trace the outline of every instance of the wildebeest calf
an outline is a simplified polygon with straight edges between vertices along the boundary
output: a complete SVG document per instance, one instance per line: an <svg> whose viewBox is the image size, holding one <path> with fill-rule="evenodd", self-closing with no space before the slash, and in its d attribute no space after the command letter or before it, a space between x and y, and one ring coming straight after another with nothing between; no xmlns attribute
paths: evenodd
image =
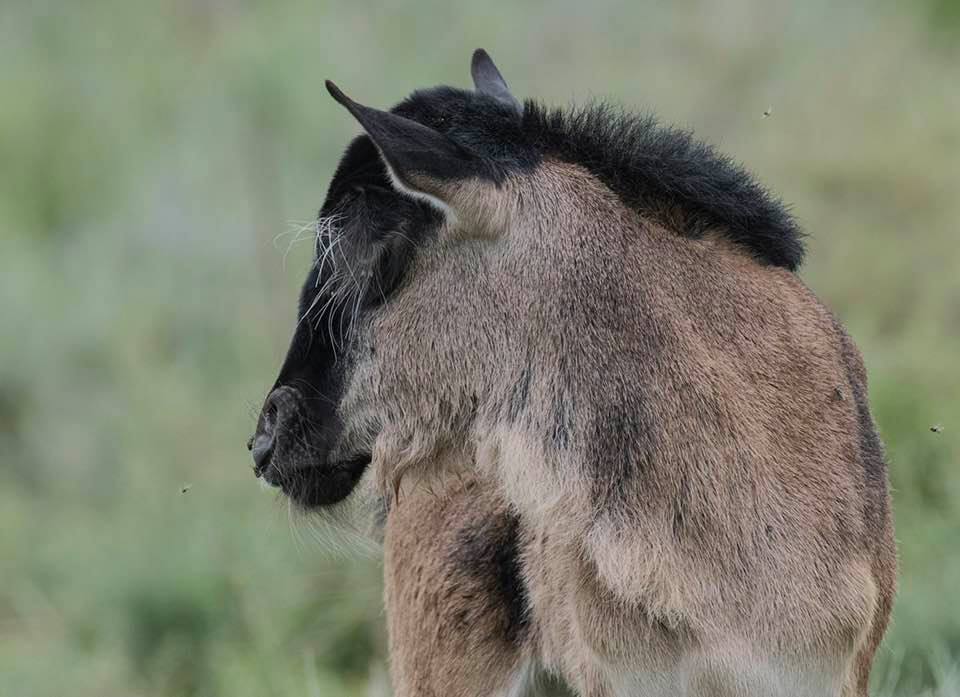
<svg viewBox="0 0 960 697"><path fill-rule="evenodd" d="M293 342L251 441L257 474L310 510L384 535L392 675L397 697L525 695L543 673L558 677L583 697L832 695L865 696L872 659L887 624L895 591L896 558L884 455L869 413L865 373L858 351L836 319L800 281L801 235L786 209L738 166L688 134L604 105L559 111L513 97L489 56L477 50L472 65L475 91L441 87L416 92L388 112L360 105L330 82L327 89L366 131L351 143L334 176L318 222L317 254L303 289Z"/></svg>

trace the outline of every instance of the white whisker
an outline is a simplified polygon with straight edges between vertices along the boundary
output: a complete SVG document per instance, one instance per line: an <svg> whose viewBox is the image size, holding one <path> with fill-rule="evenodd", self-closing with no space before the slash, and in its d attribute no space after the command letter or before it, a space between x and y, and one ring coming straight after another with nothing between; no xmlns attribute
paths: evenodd
<svg viewBox="0 0 960 697"><path fill-rule="evenodd" d="M313 221L308 223L301 225L295 229L295 235L287 246L282 258L282 268L286 269L286 261L289 254L293 247L301 238L305 232L312 229L314 225Z"/></svg>

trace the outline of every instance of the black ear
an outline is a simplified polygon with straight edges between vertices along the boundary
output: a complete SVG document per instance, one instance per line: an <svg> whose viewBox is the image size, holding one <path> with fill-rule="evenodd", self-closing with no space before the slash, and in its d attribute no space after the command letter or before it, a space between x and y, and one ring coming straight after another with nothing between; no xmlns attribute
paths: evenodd
<svg viewBox="0 0 960 697"><path fill-rule="evenodd" d="M479 175L483 166L481 158L441 133L419 123L398 115L364 106L347 97L335 84L328 80L324 83L331 96L354 116L377 147L386 163L402 185L414 191L420 191L444 199L440 185L445 181L462 179Z"/></svg>
<svg viewBox="0 0 960 697"><path fill-rule="evenodd" d="M471 73L475 87L477 91L495 98L515 109L519 114L523 114L523 107L519 100L512 95L506 82L488 54L484 49L478 48L473 54L471 64Z"/></svg>

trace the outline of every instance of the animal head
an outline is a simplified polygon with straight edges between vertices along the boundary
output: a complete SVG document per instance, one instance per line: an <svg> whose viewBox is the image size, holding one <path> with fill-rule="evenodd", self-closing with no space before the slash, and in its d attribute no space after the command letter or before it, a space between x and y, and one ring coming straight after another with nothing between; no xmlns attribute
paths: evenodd
<svg viewBox="0 0 960 697"><path fill-rule="evenodd" d="M257 474L306 508L330 508L362 490L370 500L389 498L401 475L427 462L476 460L490 433L499 433L498 446L529 450L537 458L554 460L590 447L599 402L619 378L608 356L644 348L644 338L631 318L632 283L648 264L658 264L656 230L667 228L679 244L693 245L720 234L760 264L796 268L803 252L790 215L740 168L687 134L603 105L561 111L516 99L487 53L478 49L472 60L473 91L443 86L416 92L387 112L362 105L329 81L326 88L364 130L348 147L334 175L318 219L316 256L301 292L298 319L289 351L264 405L251 445Z"/></svg>

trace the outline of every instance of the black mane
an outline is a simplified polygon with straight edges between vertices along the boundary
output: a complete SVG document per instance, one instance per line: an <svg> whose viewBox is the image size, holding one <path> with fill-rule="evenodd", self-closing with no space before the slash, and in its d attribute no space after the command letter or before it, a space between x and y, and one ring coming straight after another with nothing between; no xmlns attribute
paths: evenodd
<svg viewBox="0 0 960 697"><path fill-rule="evenodd" d="M766 263L795 270L803 260L802 233L784 204L765 189L743 167L685 131L661 125L650 115L634 115L603 103L570 110L549 109L534 101L527 101L521 126L529 141L544 155L577 164L587 169L621 198L628 207L646 213L672 208L681 211L684 222L683 234L696 238L711 228L716 229Z"/></svg>
<svg viewBox="0 0 960 697"><path fill-rule="evenodd" d="M784 204L758 183L748 171L707 144L694 138L690 132L659 124L653 116L632 114L604 103L577 108L551 109L533 100L526 100L522 117L501 102L480 93L448 87L419 90L392 110L444 133L464 145L487 155L502 167L491 175L497 181L513 170L530 170L546 156L583 166L619 196L628 207L653 217L667 212L675 222L679 212L679 233L696 238L712 228L750 252L761 262L794 270L801 264L804 254L801 231Z"/></svg>

